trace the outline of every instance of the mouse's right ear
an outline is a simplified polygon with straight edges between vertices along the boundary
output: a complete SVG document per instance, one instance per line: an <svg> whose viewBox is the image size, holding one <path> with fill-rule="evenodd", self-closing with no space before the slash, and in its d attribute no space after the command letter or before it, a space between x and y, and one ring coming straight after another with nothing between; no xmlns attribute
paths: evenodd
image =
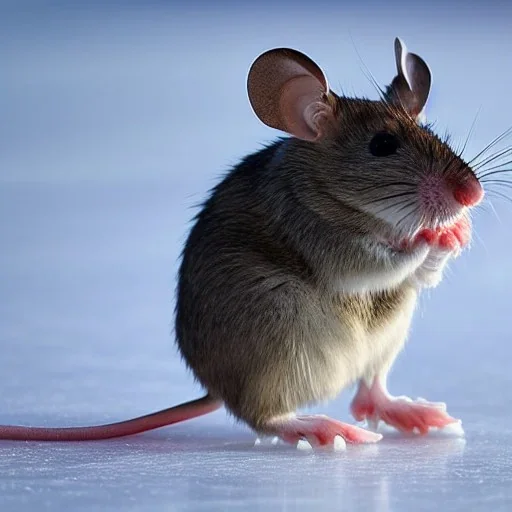
<svg viewBox="0 0 512 512"><path fill-rule="evenodd" d="M431 84L431 73L429 68L425 61L416 54L408 52L407 48L402 40L395 38L395 54L397 74L388 88L386 92L387 100L392 103L401 105L410 115L419 121L421 120L423 111L429 95Z"/></svg>
<svg viewBox="0 0 512 512"><path fill-rule="evenodd" d="M250 103L254 111L261 121L269 126L286 132L300 139L311 141L318 140L328 132L334 118L333 104L326 77L318 65L307 56L296 50L284 48L280 48L267 51L258 57L251 66L247 80L247 86Z"/></svg>

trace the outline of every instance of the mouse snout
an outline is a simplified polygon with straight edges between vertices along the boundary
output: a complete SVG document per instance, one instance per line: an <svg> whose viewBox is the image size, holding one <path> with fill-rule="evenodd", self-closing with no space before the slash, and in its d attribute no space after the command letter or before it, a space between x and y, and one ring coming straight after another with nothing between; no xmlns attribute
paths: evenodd
<svg viewBox="0 0 512 512"><path fill-rule="evenodd" d="M476 177L471 173L458 180L449 180L449 185L452 190L453 196L458 203L463 206L470 207L476 206L483 199L484 193L482 186Z"/></svg>
<svg viewBox="0 0 512 512"><path fill-rule="evenodd" d="M425 175L421 181L418 189L420 202L424 213L432 215L439 220L446 216L450 217L454 215L458 215L463 208L476 206L483 198L484 192L479 180L471 171L463 173L459 172L450 175L434 174Z"/></svg>

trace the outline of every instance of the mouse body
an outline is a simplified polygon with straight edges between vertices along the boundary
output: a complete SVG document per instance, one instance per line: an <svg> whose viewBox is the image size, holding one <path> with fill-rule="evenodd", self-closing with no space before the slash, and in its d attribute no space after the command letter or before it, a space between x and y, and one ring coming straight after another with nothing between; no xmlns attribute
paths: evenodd
<svg viewBox="0 0 512 512"><path fill-rule="evenodd" d="M177 343L183 359L208 394L202 399L145 417L113 425L71 429L36 429L24 427L0 427L0 438L54 440L99 439L143 431L210 412L224 404L230 413L259 433L274 435L293 443L305 438L314 446L333 444L338 436L350 443L377 442L382 435L320 415L298 416L296 410L334 397L352 384L358 387L350 408L354 417L375 426L380 420L402 431L421 433L459 421L447 414L445 404L390 396L386 386L388 372L407 338L420 290L440 284L445 266L467 246L471 236L470 209L482 200L483 190L472 168L424 123L424 110L431 84L431 72L423 59L409 51L398 38L395 42L396 75L377 101L339 96L332 91L321 68L304 54L286 47L265 52L253 62L248 77L248 95L254 111L262 122L289 134L245 158L219 182L198 213L183 252L177 289L175 330Z"/></svg>
<svg viewBox="0 0 512 512"><path fill-rule="evenodd" d="M350 441L376 441L379 435L322 417L296 417L295 410L333 397L351 384L360 383L352 408L357 420L384 421L401 430L427 432L430 427L443 427L455 421L442 405L398 399L388 394L385 381L390 367L406 341L419 291L439 284L445 264L467 244L470 234L468 208L479 203L484 193L472 169L421 121L431 79L427 64L396 41L397 75L380 101L339 97L329 90L324 73L307 57L291 49L270 50L254 62L248 77L249 98L260 120L291 135L244 159L213 191L196 220L184 250L177 297L176 336L182 355L201 384L236 416L257 431L295 441L304 437L316 444L330 443L338 435Z"/></svg>

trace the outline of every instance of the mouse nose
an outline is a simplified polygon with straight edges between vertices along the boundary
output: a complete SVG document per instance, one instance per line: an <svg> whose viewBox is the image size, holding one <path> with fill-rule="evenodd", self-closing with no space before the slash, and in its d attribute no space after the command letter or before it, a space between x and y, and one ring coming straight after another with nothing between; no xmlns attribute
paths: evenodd
<svg viewBox="0 0 512 512"><path fill-rule="evenodd" d="M453 195L456 201L463 206L469 207L476 206L483 199L484 193L483 189L479 181L474 175L469 175L468 177L456 183L453 183Z"/></svg>

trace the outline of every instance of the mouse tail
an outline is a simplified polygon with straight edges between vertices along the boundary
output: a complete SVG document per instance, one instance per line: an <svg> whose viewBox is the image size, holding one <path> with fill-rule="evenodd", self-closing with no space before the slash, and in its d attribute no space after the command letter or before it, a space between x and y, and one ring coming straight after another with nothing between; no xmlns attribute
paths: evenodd
<svg viewBox="0 0 512 512"><path fill-rule="evenodd" d="M201 398L150 414L125 421L95 426L55 428L16 426L8 426L0 425L0 440L45 441L87 441L102 440L133 435L187 420L213 412L222 406L221 401L207 395Z"/></svg>

